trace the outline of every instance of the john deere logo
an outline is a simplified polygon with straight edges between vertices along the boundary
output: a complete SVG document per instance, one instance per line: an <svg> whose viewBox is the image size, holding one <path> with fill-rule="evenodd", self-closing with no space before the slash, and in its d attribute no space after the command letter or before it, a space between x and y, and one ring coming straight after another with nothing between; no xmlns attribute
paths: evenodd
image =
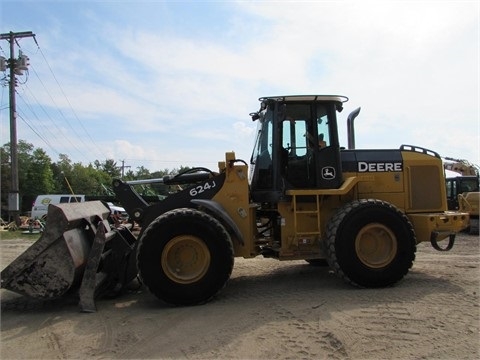
<svg viewBox="0 0 480 360"><path fill-rule="evenodd" d="M326 180L330 180L335 178L335 168L330 166L322 168L322 178Z"/></svg>
<svg viewBox="0 0 480 360"><path fill-rule="evenodd" d="M44 198L41 202L41 204L46 205L48 205L51 201L51 199L49 198Z"/></svg>

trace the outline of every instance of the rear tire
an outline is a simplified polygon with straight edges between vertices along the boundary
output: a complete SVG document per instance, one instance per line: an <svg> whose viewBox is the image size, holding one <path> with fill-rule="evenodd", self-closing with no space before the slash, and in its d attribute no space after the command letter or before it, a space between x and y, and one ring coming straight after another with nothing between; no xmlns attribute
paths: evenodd
<svg viewBox="0 0 480 360"><path fill-rule="evenodd" d="M404 214L393 205L383 201L362 199L348 204L338 211L327 226L327 251L329 264L338 276L355 285L362 287L382 287L394 284L405 276L413 264L416 250L416 240L412 224Z"/></svg>
<svg viewBox="0 0 480 360"><path fill-rule="evenodd" d="M144 283L155 296L168 303L176 305L193 305L207 302L220 290L224 287L232 272L234 260L233 247L230 237L221 223L211 216L195 209L183 208L173 210L165 213L160 216L148 226L140 240L137 256L137 262L141 278Z"/></svg>

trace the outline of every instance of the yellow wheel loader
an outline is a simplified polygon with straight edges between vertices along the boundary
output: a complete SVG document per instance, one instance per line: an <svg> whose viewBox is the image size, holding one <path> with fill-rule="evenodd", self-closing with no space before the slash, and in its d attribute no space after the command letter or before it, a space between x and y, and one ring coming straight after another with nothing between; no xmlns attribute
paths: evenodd
<svg viewBox="0 0 480 360"><path fill-rule="evenodd" d="M467 230L471 234L479 235L479 210L480 206L479 171L479 167L465 160L445 157L444 168L447 170L458 173L461 176L450 177L446 177L447 197L448 210L458 210L464 212L468 212L470 217L470 222Z"/></svg>
<svg viewBox="0 0 480 360"><path fill-rule="evenodd" d="M160 179L125 182L114 179L113 188L117 197L130 216L142 229L136 238L127 227L115 228L108 223L108 208L98 201L50 207L45 233L36 243L1 273L2 287L35 297L51 298L78 289L82 311L95 311L94 298L107 291L118 292L138 275L152 293L165 302L177 305L201 304L209 300L225 286L231 274L235 257L252 258L260 256L282 260L305 260L311 264L328 264L339 277L358 287L382 287L394 284L405 276L413 264L417 243L428 241L438 250L451 250L456 234L468 225L468 213L447 210L445 179L441 157L437 153L417 146L403 145L398 149L382 150L354 149L353 121L360 110L353 111L348 118L348 150L340 147L337 128L337 116L347 98L342 96L307 95L303 96L280 96L260 98L260 109L250 114L258 126L255 145L249 166L229 151L216 171L200 168ZM134 189L134 185L157 181L169 185L180 185L184 189L150 205Z"/></svg>

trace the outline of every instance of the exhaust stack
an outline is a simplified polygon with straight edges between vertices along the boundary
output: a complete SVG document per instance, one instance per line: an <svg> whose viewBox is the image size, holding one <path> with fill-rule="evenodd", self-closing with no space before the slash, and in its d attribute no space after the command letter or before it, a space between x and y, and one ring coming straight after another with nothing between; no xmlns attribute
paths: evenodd
<svg viewBox="0 0 480 360"><path fill-rule="evenodd" d="M359 115L361 109L359 106L358 108L354 110L348 115L347 122L347 127L348 145L348 149L355 149L355 137L354 122L355 118Z"/></svg>

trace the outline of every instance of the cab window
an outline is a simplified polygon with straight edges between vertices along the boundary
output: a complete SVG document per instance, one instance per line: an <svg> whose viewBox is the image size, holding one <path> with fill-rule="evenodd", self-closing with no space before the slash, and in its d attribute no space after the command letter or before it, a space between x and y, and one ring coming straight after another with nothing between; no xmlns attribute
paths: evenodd
<svg viewBox="0 0 480 360"><path fill-rule="evenodd" d="M295 120L290 118L283 121L283 135L282 144L283 148L288 151L289 156L302 156L306 155L307 151L306 123L305 120Z"/></svg>
<svg viewBox="0 0 480 360"><path fill-rule="evenodd" d="M329 123L328 119L327 110L325 106L320 103L317 107L317 115L318 137L318 145L320 149L330 146L330 138Z"/></svg>

